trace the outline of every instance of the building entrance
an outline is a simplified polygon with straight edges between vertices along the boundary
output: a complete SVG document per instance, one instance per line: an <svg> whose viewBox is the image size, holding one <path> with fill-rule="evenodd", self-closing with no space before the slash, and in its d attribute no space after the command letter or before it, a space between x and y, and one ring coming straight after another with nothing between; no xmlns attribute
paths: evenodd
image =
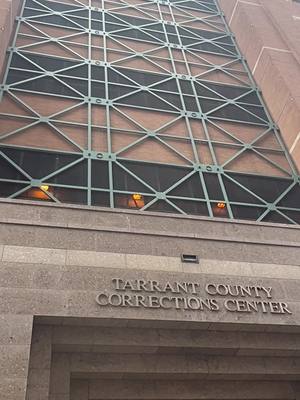
<svg viewBox="0 0 300 400"><path fill-rule="evenodd" d="M205 400L295 399L300 370L298 358L300 342L296 333L256 331L232 325L230 330L223 325L209 326L208 324L186 325L163 322L150 324L146 321L124 321L104 322L97 320L53 320L53 325L40 319L36 321L32 342L29 377L27 391L27 400L36 399L37 393L44 394L43 399L56 400L170 400Z"/></svg>

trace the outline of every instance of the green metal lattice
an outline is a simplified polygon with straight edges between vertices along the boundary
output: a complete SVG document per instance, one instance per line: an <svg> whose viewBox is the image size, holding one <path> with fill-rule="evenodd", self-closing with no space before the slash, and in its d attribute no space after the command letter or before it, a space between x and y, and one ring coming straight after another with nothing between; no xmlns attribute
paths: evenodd
<svg viewBox="0 0 300 400"><path fill-rule="evenodd" d="M42 0L27 0L17 21L17 29L12 45L8 50L8 61L2 88L3 100L7 97L29 112L30 116L2 111L1 116L30 122L22 126L2 134L2 159L22 175L22 179L10 179L2 175L0 182L21 184L20 189L9 193L8 197L17 198L33 187L40 187L42 183L69 190L86 191L86 204L92 205L94 193L109 195L109 207L115 207L115 196L132 194L134 190L117 188L114 170L117 166L146 189L138 191L149 199L141 210L151 210L155 204L166 203L175 212L186 213L185 209L179 206L179 201L195 202L206 205L208 216L214 216L214 207L220 200L226 204L226 217L233 218L237 216L232 208L241 206L258 210L257 221L266 220L268 216L276 215L277 220L288 223L300 223L298 200L285 202L288 196L298 197L299 190L299 176L263 101L260 93L226 23L222 12L214 1L143 1L133 4L129 1L108 2L88 0L86 4L75 0L72 6L68 3ZM7 149L22 149L23 153L30 150L32 146L7 144L6 141L25 131L41 126L46 125L73 147L74 151L56 151L57 157L69 154L74 155L75 159L39 177L24 169L20 160L11 156ZM138 166L134 171L128 167L128 161L137 161L122 154L149 140L156 141L182 159L185 165L173 163L187 172L164 190L159 190L146 179L140 176ZM261 188L254 189L236 179L237 170L232 170L230 165L247 153L253 154L274 168L273 181L266 180L264 184L272 186L278 181L283 182L281 189L271 201L261 194ZM223 163L219 162L215 149L219 144L210 137L209 125L217 127L224 121L238 124L242 127L254 126L261 129L260 134L251 141L244 141L233 132L221 129L235 143L224 148L232 147L238 150ZM47 117L39 113L19 97L25 93L73 100L77 103ZM145 79L154 79L153 83L143 84L129 73L137 73L131 68L125 68L108 59L110 41L122 47L118 54L124 54L123 61L136 59L145 60L160 72L144 71ZM87 143L83 146L70 137L57 125L65 123L72 126L72 122L58 117L62 114L85 106L88 118L81 126L86 129ZM174 119L161 126L159 131L149 130L124 112L124 108L149 111L155 110L174 115ZM124 128L121 132L139 137L117 151L113 151L111 118L112 112L117 112L137 126L136 130ZM180 120L184 120L187 127L193 156L189 158L167 140L179 140L177 136L164 135L159 132ZM69 57L49 56L54 61L63 60L71 65L52 70L43 64L46 59L44 54L33 49L50 43L70 53ZM93 147L93 113L101 109L105 109L106 125L96 127L106 130L106 149L97 152ZM87 165L85 185L77 184L54 183L50 180L83 164ZM202 196L172 195L173 190L188 182L196 174L203 191ZM125 45L123 41L134 37L136 42L156 46L156 50L168 50L168 57L156 57L151 54L151 50L137 51ZM101 175L103 162L107 165L108 187L95 187L92 183L92 174ZM228 193L228 182L232 182L236 188L256 200L250 201L236 201ZM205 174L215 175L222 194L218 197L211 198ZM209 79L209 74L217 71L237 83L229 85L217 85ZM199 65L209 65L208 72L201 74L192 73L188 56L195 56L199 61ZM44 27L59 27L70 33L57 37L45 34ZM196 147L202 143L208 147L212 163L205 163ZM193 121L200 122L205 135L202 141L196 138L191 127ZM98 38L102 40L103 56L97 59L93 58L94 44ZM173 50L181 52L186 73L179 73ZM277 143L277 148L265 148L258 143L271 135ZM222 56L227 60L220 64L209 64L205 58L209 55ZM83 36L87 39L78 51L74 50L74 38ZM61 93L51 93L52 87L43 89L43 80L61 88ZM229 98L221 92L227 89L241 91ZM51 191L46 191L48 197L57 202L63 201ZM87 71L84 76L71 75L75 68ZM35 150L53 154L53 149L33 146ZM93 79L93 72L97 70L103 72L103 79ZM186 24L203 24L207 29L194 29ZM116 97L111 95L112 88L116 88L121 92ZM26 39L31 44L17 45L19 39ZM164 159L152 165L164 167ZM132 11L143 16L132 19ZM187 18L178 23L177 14ZM249 180L255 179L255 174L248 173ZM276 158L284 158L285 163L276 162ZM163 62L170 64L171 70L163 66ZM189 86L189 94L183 88L184 84ZM109 77L114 73L117 77L115 81ZM146 104L139 103L138 98L143 98ZM24 33L24 26L32 32ZM203 15L195 18L196 12ZM73 121L74 129L79 124ZM93 163L98 166L93 171ZM152 13L155 7L158 14ZM206 95L200 95L202 89Z"/></svg>

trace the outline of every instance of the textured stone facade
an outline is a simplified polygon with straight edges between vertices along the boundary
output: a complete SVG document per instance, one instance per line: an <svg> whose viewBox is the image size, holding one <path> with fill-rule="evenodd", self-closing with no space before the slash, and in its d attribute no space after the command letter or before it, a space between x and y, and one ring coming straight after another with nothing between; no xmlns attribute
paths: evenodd
<svg viewBox="0 0 300 400"><path fill-rule="evenodd" d="M241 222L229 222L172 215L112 211L105 209L80 209L74 206L65 207L3 200L1 204L1 338L1 399L25 400L160 399L297 399L297 381L300 375L299 352L300 301L299 292L300 266L299 227ZM134 296L139 295L152 296L152 307L138 306L99 305L95 299L101 293ZM166 299L162 300L164 307L157 307L157 300L162 296L213 298L220 306L219 310L198 307L194 299L189 306L171 307ZM260 289L250 295L234 297L222 292L228 284L233 294L235 284L245 289L265 287L271 291L271 299ZM245 310L245 302L274 301L273 310ZM153 292L146 286L139 291L129 285L137 279L155 282ZM182 253L199 255L199 264L183 263L180 257ZM193 282L199 285L195 292L184 294L184 282ZM117 278L128 284L126 290L117 290L112 280ZM281 313L275 306L279 302L286 304L290 312ZM220 295L214 295L215 285L204 291L207 284L220 285ZM168 283L174 288L156 292ZM223 306L226 300L231 301L227 309ZM180 285L177 294L174 282Z"/></svg>

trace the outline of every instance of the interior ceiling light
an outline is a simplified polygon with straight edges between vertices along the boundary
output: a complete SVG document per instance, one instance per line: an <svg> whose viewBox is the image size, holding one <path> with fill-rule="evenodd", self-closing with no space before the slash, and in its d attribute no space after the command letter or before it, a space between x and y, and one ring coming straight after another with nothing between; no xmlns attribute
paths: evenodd
<svg viewBox="0 0 300 400"><path fill-rule="evenodd" d="M132 195L133 200L137 201L142 200L143 196L141 194L137 193L136 193Z"/></svg>
<svg viewBox="0 0 300 400"><path fill-rule="evenodd" d="M138 193L135 193L131 195L128 202L128 206L131 208L140 208L144 207L145 204L144 197L142 194Z"/></svg>
<svg viewBox="0 0 300 400"><path fill-rule="evenodd" d="M223 202L219 202L218 201L217 206L219 209L224 209L226 206L227 205Z"/></svg>
<svg viewBox="0 0 300 400"><path fill-rule="evenodd" d="M41 185L40 188L41 189L44 191L48 191L49 187L48 185Z"/></svg>

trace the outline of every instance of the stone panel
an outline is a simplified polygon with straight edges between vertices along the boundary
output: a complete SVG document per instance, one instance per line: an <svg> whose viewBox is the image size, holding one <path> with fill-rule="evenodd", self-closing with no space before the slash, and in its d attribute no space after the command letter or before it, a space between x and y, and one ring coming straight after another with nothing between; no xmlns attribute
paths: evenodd
<svg viewBox="0 0 300 400"><path fill-rule="evenodd" d="M54 398L64 398L69 399L70 389L70 377L69 356L62 354L53 355L51 368L50 385L50 400L54 395Z"/></svg>
<svg viewBox="0 0 300 400"><path fill-rule="evenodd" d="M126 265L125 254L118 254L99 252L87 251L71 250L67 250L67 259L66 261L67 265L78 265L82 266L83 265L97 267L97 266L102 267L104 266L110 268L120 268Z"/></svg>
<svg viewBox="0 0 300 400"><path fill-rule="evenodd" d="M6 314L1 316L1 322L0 326L1 334L1 343L0 348L1 352L0 363L0 393L6 397L0 397L6 400L25 400L25 394L27 381L30 347L32 327L32 316Z"/></svg>
<svg viewBox="0 0 300 400"><path fill-rule="evenodd" d="M203 381L175 382L171 381L159 382L151 381L146 385L141 381L130 381L130 386L127 381L103 381L95 380L90 382L89 391L90 389L90 400L113 399L171 399L217 399L231 399L235 400L259 398L260 399L278 399L294 400L294 393L289 383L285 382L227 382Z"/></svg>
<svg viewBox="0 0 300 400"><path fill-rule="evenodd" d="M4 246L2 260L10 262L25 262L43 264L53 264L64 265L66 257L66 251L57 249L27 247L21 246Z"/></svg>
<svg viewBox="0 0 300 400"><path fill-rule="evenodd" d="M0 345L19 345L26 346L31 344L32 316L24 315L4 314L0 316Z"/></svg>
<svg viewBox="0 0 300 400"><path fill-rule="evenodd" d="M3 296L1 313L20 313L38 315L50 315L79 317L84 316L89 317L143 319L158 319L165 320L234 323L238 322L243 323L285 325L300 324L299 314L300 304L297 288L297 280L277 279L237 276L228 276L169 272L159 271L118 269L83 267L58 267L52 271L53 279L47 282L47 286L38 287L35 281L33 285L32 277L41 267L31 264L31 274L23 275L22 287L15 288L15 282L10 288L8 281L6 287L0 288ZM159 282L162 286L169 282L196 282L200 284L198 296L205 299L210 296L204 291L205 285L209 283L250 286L256 285L273 288L273 301L289 302L292 314L275 314L255 312L247 312L241 315L235 312L228 312L222 307L218 312L211 312L204 307L203 311L196 311L192 309L182 310L176 310L174 306L167 309L152 307L125 307L99 306L96 302L96 295L102 292L109 293L115 293L112 283L113 278L121 278L124 282L128 280L143 279L147 281L153 280ZM154 295L161 297L163 295L154 290ZM219 301L224 302L222 296L215 296ZM14 268L14 272L17 276L20 268ZM135 292L125 291L126 294L134 295ZM142 292L145 296L150 294Z"/></svg>
<svg viewBox="0 0 300 400"><path fill-rule="evenodd" d="M91 376L100 379L114 375L119 376L127 376L133 379L141 377L151 379L151 378L159 380L174 378L175 380L192 379L213 379L218 380L229 379L266 380L275 380L279 381L284 378L286 380L299 380L300 376L300 359L295 357L254 357L247 358L240 355L237 357L217 355L194 355L190 354L178 355L163 354L159 355L145 354L128 354L78 353L74 353L69 356L72 375L78 377Z"/></svg>

